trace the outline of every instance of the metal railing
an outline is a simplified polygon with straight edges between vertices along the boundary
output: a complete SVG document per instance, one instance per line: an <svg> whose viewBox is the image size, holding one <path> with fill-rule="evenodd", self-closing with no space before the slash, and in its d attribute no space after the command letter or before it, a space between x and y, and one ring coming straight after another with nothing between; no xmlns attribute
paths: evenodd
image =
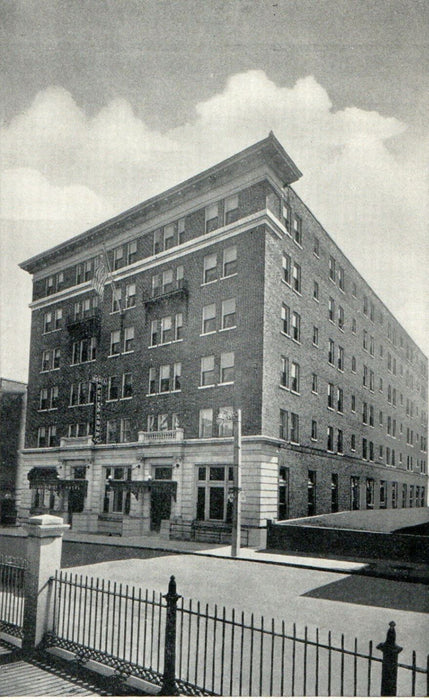
<svg viewBox="0 0 429 700"><path fill-rule="evenodd" d="M6 634L13 638L19 639L23 639L23 626L25 599L24 587L27 564L26 560L22 558L5 555L0 555L0 633Z"/></svg>
<svg viewBox="0 0 429 700"><path fill-rule="evenodd" d="M287 627L284 621L266 618L198 602L186 601L177 593L175 579L171 577L168 593L164 596L121 584L61 572L51 579L53 590L53 626L45 641L46 646L58 646L73 653L80 663L95 660L115 669L117 679L122 680L135 676L162 686L162 694L253 696L325 695L344 696L376 696L380 694L422 696L428 695L429 656L424 667L417 664L416 652L412 652L410 663L398 663L398 655L401 650L395 643L394 623L390 623L389 631L385 642L377 646L378 654L372 641L361 645L356 637L348 638L306 626L300 629L294 623Z"/></svg>

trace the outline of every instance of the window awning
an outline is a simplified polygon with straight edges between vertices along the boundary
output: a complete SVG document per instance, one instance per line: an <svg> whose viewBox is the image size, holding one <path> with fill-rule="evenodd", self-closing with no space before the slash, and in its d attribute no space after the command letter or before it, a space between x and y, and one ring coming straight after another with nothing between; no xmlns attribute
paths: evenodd
<svg viewBox="0 0 429 700"><path fill-rule="evenodd" d="M80 491L85 495L87 494L88 482L82 479L60 479L56 467L35 466L31 469L27 476L30 488L46 488L54 490L58 493L63 493L66 491Z"/></svg>

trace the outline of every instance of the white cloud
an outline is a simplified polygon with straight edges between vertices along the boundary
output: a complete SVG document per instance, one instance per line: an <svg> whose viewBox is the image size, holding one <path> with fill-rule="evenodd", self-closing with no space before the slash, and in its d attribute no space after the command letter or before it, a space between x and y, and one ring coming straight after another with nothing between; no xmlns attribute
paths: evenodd
<svg viewBox="0 0 429 700"><path fill-rule="evenodd" d="M326 89L311 76L301 78L291 87L282 87L271 81L263 71L254 70L229 77L223 91L195 105L194 119L165 133L149 128L126 100L117 97L92 117L87 115L64 88L56 87L39 93L26 111L11 121L0 133L1 160L6 170L2 194L3 215L18 220L38 219L43 229L43 222L59 222L55 233L50 229L49 238L56 236L60 240L150 196L264 137L272 129L305 175L295 187L322 223L395 313L399 314L408 329L420 342L425 342L420 320L425 317L427 253L428 177L428 137L414 141L411 134L406 135L407 151L399 146L407 125L392 117L350 106L335 112ZM399 147L389 148L391 138ZM419 310L411 317L408 310Z"/></svg>

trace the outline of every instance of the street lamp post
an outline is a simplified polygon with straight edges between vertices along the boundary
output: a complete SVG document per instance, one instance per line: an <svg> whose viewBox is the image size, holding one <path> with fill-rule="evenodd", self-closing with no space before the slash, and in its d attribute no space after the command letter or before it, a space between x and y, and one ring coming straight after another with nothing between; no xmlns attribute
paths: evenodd
<svg viewBox="0 0 429 700"><path fill-rule="evenodd" d="M230 411L220 411L217 420L219 424L232 421L233 425L233 481L232 494L233 498L232 525L232 533L231 556L235 557L239 556L240 550L241 528L241 409Z"/></svg>

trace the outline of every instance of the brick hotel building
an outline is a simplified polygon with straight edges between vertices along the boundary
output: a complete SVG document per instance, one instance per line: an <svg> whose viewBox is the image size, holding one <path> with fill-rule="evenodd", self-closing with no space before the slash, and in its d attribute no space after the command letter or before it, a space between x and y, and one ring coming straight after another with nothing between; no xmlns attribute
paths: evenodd
<svg viewBox="0 0 429 700"><path fill-rule="evenodd" d="M427 359L290 186L302 175L272 133L265 139L192 178L94 228L24 262L21 267L33 275L32 328L23 478L19 495L19 517L40 511L70 516L75 530L135 535L159 528L162 521L226 523L230 519L233 451L232 423L216 421L221 408L242 408L242 520L255 542L267 519L283 519L349 509L419 507L427 502ZM94 289L94 268L106 254L111 272L102 295Z"/></svg>

